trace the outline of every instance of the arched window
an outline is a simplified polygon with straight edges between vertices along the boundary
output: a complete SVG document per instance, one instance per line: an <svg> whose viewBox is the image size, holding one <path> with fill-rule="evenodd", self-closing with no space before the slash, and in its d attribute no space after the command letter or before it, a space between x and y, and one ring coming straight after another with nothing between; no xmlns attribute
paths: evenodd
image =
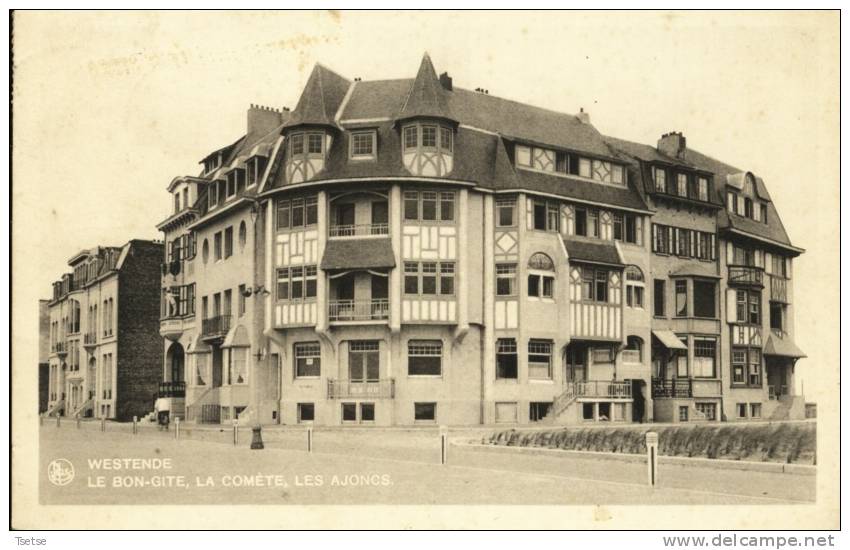
<svg viewBox="0 0 850 550"><path fill-rule="evenodd" d="M622 354L624 363L641 363L642 361L643 340L637 336L628 336L626 346Z"/></svg>
<svg viewBox="0 0 850 550"><path fill-rule="evenodd" d="M643 308L645 291L644 284L644 276L639 267L631 265L627 267L625 271L626 287L626 298L627 306L633 308Z"/></svg>
<svg viewBox="0 0 850 550"><path fill-rule="evenodd" d="M246 243L247 233L245 221L244 220L240 223L239 230L239 235L238 233L240 249L243 249Z"/></svg>
<svg viewBox="0 0 850 550"><path fill-rule="evenodd" d="M528 276L528 297L546 298L550 299L554 298L554 284L555 280L554 273L548 275L540 272L554 272L554 263L548 255L539 252L532 255L529 260L528 265L530 272Z"/></svg>
<svg viewBox="0 0 850 550"><path fill-rule="evenodd" d="M203 263L206 264L208 260L209 256L209 246L208 239L204 239L204 241L202 247L202 255Z"/></svg>

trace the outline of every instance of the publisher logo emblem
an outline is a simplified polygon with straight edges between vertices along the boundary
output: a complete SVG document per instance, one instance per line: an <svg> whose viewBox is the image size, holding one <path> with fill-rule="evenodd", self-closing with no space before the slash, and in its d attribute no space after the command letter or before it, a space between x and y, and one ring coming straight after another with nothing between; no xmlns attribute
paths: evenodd
<svg viewBox="0 0 850 550"><path fill-rule="evenodd" d="M56 486L63 486L72 482L75 476L75 471L71 462L63 458L59 458L50 462L47 469L48 480Z"/></svg>

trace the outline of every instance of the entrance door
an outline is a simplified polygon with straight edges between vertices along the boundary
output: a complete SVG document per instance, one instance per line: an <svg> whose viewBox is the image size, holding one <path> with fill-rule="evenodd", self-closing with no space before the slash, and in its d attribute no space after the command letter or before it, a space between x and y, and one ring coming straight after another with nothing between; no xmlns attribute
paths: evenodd
<svg viewBox="0 0 850 550"><path fill-rule="evenodd" d="M379 342L375 341L353 341L349 343L349 380L353 382L379 382L380 370Z"/></svg>
<svg viewBox="0 0 850 550"><path fill-rule="evenodd" d="M588 345L574 342L567 345L567 356L565 380L569 382L581 382L586 380L586 370L588 350Z"/></svg>
<svg viewBox="0 0 850 550"><path fill-rule="evenodd" d="M223 351L219 346L215 345L211 346L212 352L212 386L213 388L222 386L223 378Z"/></svg>
<svg viewBox="0 0 850 550"><path fill-rule="evenodd" d="M337 204L335 211L335 225L339 227L340 236L350 236L355 235L355 204Z"/></svg>
<svg viewBox="0 0 850 550"><path fill-rule="evenodd" d="M647 384L642 380L631 380L632 388L633 405L632 410L632 421L637 422L643 422L644 420L646 405L646 400L644 396L644 391Z"/></svg>
<svg viewBox="0 0 850 550"><path fill-rule="evenodd" d="M170 381L175 382L181 382L185 380L185 374L184 370L185 359L183 347L180 343L174 342L169 348L168 352L170 367Z"/></svg>
<svg viewBox="0 0 850 550"><path fill-rule="evenodd" d="M387 234L388 214L388 203L385 201L376 201L372 203L371 216L372 234Z"/></svg>

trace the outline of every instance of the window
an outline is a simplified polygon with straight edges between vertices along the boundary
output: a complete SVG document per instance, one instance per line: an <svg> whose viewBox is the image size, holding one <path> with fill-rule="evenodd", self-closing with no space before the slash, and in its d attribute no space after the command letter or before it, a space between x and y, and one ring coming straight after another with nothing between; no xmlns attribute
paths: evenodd
<svg viewBox="0 0 850 550"><path fill-rule="evenodd" d="M357 412L355 403L341 403L342 419L343 422L357 422Z"/></svg>
<svg viewBox="0 0 850 550"><path fill-rule="evenodd" d="M658 317L662 317L666 316L665 309L665 281L660 279L655 279L654 282L654 316Z"/></svg>
<svg viewBox="0 0 850 550"><path fill-rule="evenodd" d="M419 210L418 193L414 191L406 191L404 194L404 220L419 220Z"/></svg>
<svg viewBox="0 0 850 550"><path fill-rule="evenodd" d="M247 235L247 230L246 225L244 221L241 221L239 229L239 241L240 249L244 249L246 243Z"/></svg>
<svg viewBox="0 0 850 550"><path fill-rule="evenodd" d="M559 204L548 202L547 207L546 229L549 231L560 232L560 209L558 205Z"/></svg>
<svg viewBox="0 0 850 550"><path fill-rule="evenodd" d="M207 185L208 193L208 208L211 209L217 205L218 201L218 181L214 181Z"/></svg>
<svg viewBox="0 0 850 550"><path fill-rule="evenodd" d="M217 232L214 236L214 258L216 262L222 259L222 232Z"/></svg>
<svg viewBox="0 0 850 550"><path fill-rule="evenodd" d="M434 422L436 419L436 403L431 402L429 403L414 403L414 420L422 422Z"/></svg>
<svg viewBox="0 0 850 550"><path fill-rule="evenodd" d="M452 192L440 192L440 221L454 221L454 208L455 194Z"/></svg>
<svg viewBox="0 0 850 550"><path fill-rule="evenodd" d="M656 191L664 193L666 190L666 172L663 168L655 167L653 169L653 174L655 185Z"/></svg>
<svg viewBox="0 0 850 550"><path fill-rule="evenodd" d="M440 148L448 152L452 152L453 148L453 133L451 129L444 127L440 127Z"/></svg>
<svg viewBox="0 0 850 550"><path fill-rule="evenodd" d="M418 272L419 264L416 262L404 262L404 290L405 294L412 294L414 295L419 293L419 279Z"/></svg>
<svg viewBox="0 0 850 550"><path fill-rule="evenodd" d="M747 418L748 408L747 403L737 403L736 409L737 411L737 418Z"/></svg>
<svg viewBox="0 0 850 550"><path fill-rule="evenodd" d="M689 407L687 406L679 406L678 409L678 420L681 422L686 422L688 421L688 417Z"/></svg>
<svg viewBox="0 0 850 550"><path fill-rule="evenodd" d="M624 184L624 168L619 165L611 165L611 182L617 184Z"/></svg>
<svg viewBox="0 0 850 550"><path fill-rule="evenodd" d="M277 215L277 230L290 228L290 200L278 200L276 205Z"/></svg>
<svg viewBox="0 0 850 550"><path fill-rule="evenodd" d="M644 308L644 277L642 271L636 266L628 266L625 271L626 287L626 303L628 307L637 308Z"/></svg>
<svg viewBox="0 0 850 550"><path fill-rule="evenodd" d="M755 419L756 418L761 418L761 403L751 403L750 406L750 417Z"/></svg>
<svg viewBox="0 0 850 550"><path fill-rule="evenodd" d="M309 266L296 266L289 268L282 268L277 270L277 300L307 300L316 298L317 286L317 268L314 264Z"/></svg>
<svg viewBox="0 0 850 550"><path fill-rule="evenodd" d="M543 201L534 201L533 208L533 226L535 230L546 230L546 203Z"/></svg>
<svg viewBox="0 0 850 550"><path fill-rule="evenodd" d="M747 382L749 386L761 386L761 351L758 349L749 349L749 366Z"/></svg>
<svg viewBox="0 0 850 550"><path fill-rule="evenodd" d="M688 175L679 173L681 174L677 174L677 195L681 197L687 197L688 195L687 189L688 185Z"/></svg>
<svg viewBox="0 0 850 550"><path fill-rule="evenodd" d="M587 236L587 213L586 209L582 208L575 208L575 235Z"/></svg>
<svg viewBox="0 0 850 550"><path fill-rule="evenodd" d="M765 224L769 223L768 222L768 216L767 205L763 203L761 205L760 203L761 221Z"/></svg>
<svg viewBox="0 0 850 550"><path fill-rule="evenodd" d="M303 155L304 149L304 134L294 134L291 139L290 145L291 147L291 155Z"/></svg>
<svg viewBox="0 0 850 550"><path fill-rule="evenodd" d="M694 336L694 353L693 376L701 378L716 378L716 339L709 337L700 337Z"/></svg>
<svg viewBox="0 0 850 550"><path fill-rule="evenodd" d="M732 351L732 382L738 384L744 384L746 380L745 377L746 361L747 353L746 349L734 348Z"/></svg>
<svg viewBox="0 0 850 550"><path fill-rule="evenodd" d="M439 286L441 295L454 295L454 278L455 264L452 262L443 262L439 264L440 276L440 282Z"/></svg>
<svg viewBox="0 0 850 550"><path fill-rule="evenodd" d="M305 225L304 220L305 220L304 201L303 199L296 199L291 201L291 225L293 228L298 227L302 227Z"/></svg>
<svg viewBox="0 0 850 550"><path fill-rule="evenodd" d="M516 225L515 213L516 207L516 198L500 198L496 200L497 220L497 227L512 227Z"/></svg>
<svg viewBox="0 0 850 550"><path fill-rule="evenodd" d="M374 146L376 134L374 131L369 131L365 132L355 132L351 134L351 143L350 154L351 158L373 158L375 155L375 148Z"/></svg>
<svg viewBox="0 0 850 550"><path fill-rule="evenodd" d="M308 135L308 154L321 154L323 150L323 134L312 133Z"/></svg>
<svg viewBox="0 0 850 550"><path fill-rule="evenodd" d="M695 402L695 409L705 417L705 420L712 421L717 420L717 404L710 402Z"/></svg>
<svg viewBox="0 0 850 550"><path fill-rule="evenodd" d="M295 378L316 378L320 376L321 372L321 351L319 342L305 342L294 344Z"/></svg>
<svg viewBox="0 0 850 550"><path fill-rule="evenodd" d="M530 274L528 277L528 294L531 297L546 298L553 298L554 278L555 277L536 274Z"/></svg>
<svg viewBox="0 0 850 550"><path fill-rule="evenodd" d="M404 282L405 294L412 295L454 295L454 286L455 266L454 262L420 262L405 262L404 267L405 271Z"/></svg>
<svg viewBox="0 0 850 550"><path fill-rule="evenodd" d="M409 126L404 128L404 149L414 149L417 147L418 131L417 126Z"/></svg>
<svg viewBox="0 0 850 550"><path fill-rule="evenodd" d="M516 295L516 264L496 264L496 292L497 296L512 296Z"/></svg>
<svg viewBox="0 0 850 550"><path fill-rule="evenodd" d="M596 270L595 275L595 301L600 302L608 302L608 272L603 270Z"/></svg>
<svg viewBox="0 0 850 550"><path fill-rule="evenodd" d="M709 183L707 178L703 177L698 177L698 194L699 200L708 202L709 187Z"/></svg>
<svg viewBox="0 0 850 550"><path fill-rule="evenodd" d="M277 269L277 300L289 300L289 284L290 280L289 275L289 268Z"/></svg>
<svg viewBox="0 0 850 550"><path fill-rule="evenodd" d="M623 240L624 226L624 219L622 213L613 213L613 235L615 240Z"/></svg>
<svg viewBox="0 0 850 550"><path fill-rule="evenodd" d="M496 347L496 379L517 379L517 351L516 340L512 338L502 338L497 340Z"/></svg>
<svg viewBox="0 0 850 550"><path fill-rule="evenodd" d="M623 350L629 352L624 355L625 362L634 363L642 363L642 339L637 336L628 336L626 346Z"/></svg>
<svg viewBox="0 0 850 550"><path fill-rule="evenodd" d="M348 345L349 351L348 359L349 361L349 380L353 382L378 382L380 378L380 346L378 341L370 340L362 341L350 341Z"/></svg>
<svg viewBox="0 0 850 550"><path fill-rule="evenodd" d="M714 281L693 280L693 287L694 316L706 318L715 318L716 314L716 308L715 304L716 300L716 285Z"/></svg>
<svg viewBox="0 0 850 550"><path fill-rule="evenodd" d="M738 199L737 194L731 191L727 191L727 209L729 212L736 213L737 211L737 205Z"/></svg>
<svg viewBox="0 0 850 550"><path fill-rule="evenodd" d="M749 218L753 218L753 200L748 197L744 199L744 215Z"/></svg>
<svg viewBox="0 0 850 550"><path fill-rule="evenodd" d="M592 178L591 169L591 160L586 158L579 158L579 174L581 177Z"/></svg>
<svg viewBox="0 0 850 550"><path fill-rule="evenodd" d="M442 341L438 340L434 340L416 341L412 340L408 342L408 376L441 376L442 372Z"/></svg>
<svg viewBox="0 0 850 550"><path fill-rule="evenodd" d="M587 236L592 237L598 238L600 236L599 225L599 216L598 211L592 209L587 211Z"/></svg>
<svg viewBox="0 0 850 550"><path fill-rule="evenodd" d="M517 412L517 402L505 402L499 403L498 401L495 405L495 421L498 423L516 423L518 419Z"/></svg>
<svg viewBox="0 0 850 550"><path fill-rule="evenodd" d="M421 280L421 293L424 295L432 295L437 294L437 262L423 262L420 264Z"/></svg>
<svg viewBox="0 0 850 550"><path fill-rule="evenodd" d="M259 182L262 177L267 161L264 157L255 156L247 165L247 185L250 186Z"/></svg>
<svg viewBox="0 0 850 550"><path fill-rule="evenodd" d="M455 209L455 194L452 192L442 192L440 193L428 191L419 192L415 191L406 191L404 194L404 219L407 221L453 221Z"/></svg>
<svg viewBox="0 0 850 550"><path fill-rule="evenodd" d="M226 228L224 232L224 258L226 259L233 255L233 230L232 226Z"/></svg>
<svg viewBox="0 0 850 550"><path fill-rule="evenodd" d="M246 295L245 297L246 289L246 284L240 284L238 288L238 316L240 317L244 315L246 311Z"/></svg>
<svg viewBox="0 0 850 550"><path fill-rule="evenodd" d="M582 420L595 420L595 404L586 402L582 404Z"/></svg>
<svg viewBox="0 0 850 550"><path fill-rule="evenodd" d="M421 144L423 148L436 148L437 144L437 126L431 126L425 125L421 127Z"/></svg>
<svg viewBox="0 0 850 550"><path fill-rule="evenodd" d="M291 280L290 284L291 294L291 300L297 300L303 298L304 284L304 268L300 266L290 268L290 272Z"/></svg>
<svg viewBox="0 0 850 550"><path fill-rule="evenodd" d="M313 422L315 417L315 407L314 403L297 403L297 422L302 423Z"/></svg>
<svg viewBox="0 0 850 550"><path fill-rule="evenodd" d="M529 421L536 422L542 420L548 416L551 411L553 403L551 402L529 402Z"/></svg>
<svg viewBox="0 0 850 550"><path fill-rule="evenodd" d="M785 308L784 304L777 302L770 302L770 328L782 332L784 325L784 314Z"/></svg>
<svg viewBox="0 0 850 550"><path fill-rule="evenodd" d="M736 290L736 316L738 323L747 323L756 325L760 324L760 305L761 299L760 292L755 291L749 292L742 290Z"/></svg>
<svg viewBox="0 0 850 550"><path fill-rule="evenodd" d="M318 200L316 196L312 196L307 198L305 202L306 214L306 225L309 226L317 224L318 211L317 204L317 200Z"/></svg>
<svg viewBox="0 0 850 550"><path fill-rule="evenodd" d="M360 422L374 422L375 418L375 403L359 403L360 415Z"/></svg>
<svg viewBox="0 0 850 550"><path fill-rule="evenodd" d="M528 344L528 377L532 379L552 379L552 342L544 340L537 340L531 339Z"/></svg>
<svg viewBox="0 0 850 550"><path fill-rule="evenodd" d="M677 280L675 283L675 309L677 317L685 317L688 315L687 300L687 280Z"/></svg>

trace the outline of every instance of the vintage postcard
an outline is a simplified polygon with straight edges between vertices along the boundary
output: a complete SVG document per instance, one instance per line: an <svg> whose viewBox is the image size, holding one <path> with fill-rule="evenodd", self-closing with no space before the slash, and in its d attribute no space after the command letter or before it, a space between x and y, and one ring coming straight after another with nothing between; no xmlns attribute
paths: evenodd
<svg viewBox="0 0 850 550"><path fill-rule="evenodd" d="M838 529L839 523L839 12L93 12L19 11L12 13L12 526L19 529L418 528L693 529Z"/></svg>

